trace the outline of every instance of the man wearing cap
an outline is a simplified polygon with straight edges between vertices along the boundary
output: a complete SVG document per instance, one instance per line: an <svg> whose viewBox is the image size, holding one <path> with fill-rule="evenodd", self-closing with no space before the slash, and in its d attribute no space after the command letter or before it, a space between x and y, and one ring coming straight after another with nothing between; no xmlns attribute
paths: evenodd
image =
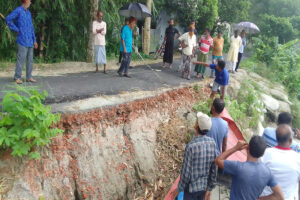
<svg viewBox="0 0 300 200"><path fill-rule="evenodd" d="M195 127L196 135L192 141L186 145L181 173L180 181L177 189L171 195L174 200L179 193L184 191L184 200L205 200L210 199L211 192L216 185L217 169L214 160L217 156L217 151L215 142L211 137L206 136L207 132L211 129L212 123L211 118L204 114L200 112L197 115L197 121Z"/></svg>

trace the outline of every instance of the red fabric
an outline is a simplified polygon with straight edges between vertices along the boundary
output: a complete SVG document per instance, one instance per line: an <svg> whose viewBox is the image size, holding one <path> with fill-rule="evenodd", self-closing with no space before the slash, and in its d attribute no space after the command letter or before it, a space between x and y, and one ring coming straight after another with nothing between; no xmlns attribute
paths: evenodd
<svg viewBox="0 0 300 200"><path fill-rule="evenodd" d="M227 142L227 149L229 149L235 146L239 139L240 140L245 140L241 132L235 123L226 109L224 109L224 110L221 114L222 119L223 119L228 122L229 130ZM242 150L244 151L240 151L236 152L229 157L228 158L227 160L237 161L244 162L247 160L247 154L246 150ZM171 192L175 191L177 189L179 181L180 181L180 176L179 176L174 183L164 200L173 200L170 196Z"/></svg>
<svg viewBox="0 0 300 200"><path fill-rule="evenodd" d="M282 150L293 150L291 148L287 148L279 146L275 146L275 148Z"/></svg>
<svg viewBox="0 0 300 200"><path fill-rule="evenodd" d="M203 37L202 35L199 42L200 44L199 43L200 48L200 52L201 51L205 53L208 53L210 49L211 46L212 48L213 40L211 36L210 35L208 39L205 39L204 35Z"/></svg>

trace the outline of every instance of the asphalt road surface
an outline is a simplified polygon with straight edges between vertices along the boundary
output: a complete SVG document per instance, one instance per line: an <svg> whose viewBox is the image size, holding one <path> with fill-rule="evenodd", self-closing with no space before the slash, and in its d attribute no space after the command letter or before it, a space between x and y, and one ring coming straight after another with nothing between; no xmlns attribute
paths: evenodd
<svg viewBox="0 0 300 200"><path fill-rule="evenodd" d="M189 82L196 82L200 80L193 77L191 80L181 79L181 73L166 68L164 69L161 68L161 63L148 66L138 66L129 70L129 73L132 78L120 77L115 70L113 71L108 71L108 75L101 72L96 73L92 72L78 73L72 73L61 76L41 77L33 77L39 82L35 84L27 83L27 85L31 85L39 87L39 89L47 91L49 95L45 103L49 104L52 103L58 103L81 99L102 95L111 95L118 94L125 91L151 91L165 87L174 87L178 86L182 83ZM6 78L0 78L0 103L4 95L3 90L9 85L14 84L11 77ZM175 61L173 65L175 69L179 65L179 61Z"/></svg>

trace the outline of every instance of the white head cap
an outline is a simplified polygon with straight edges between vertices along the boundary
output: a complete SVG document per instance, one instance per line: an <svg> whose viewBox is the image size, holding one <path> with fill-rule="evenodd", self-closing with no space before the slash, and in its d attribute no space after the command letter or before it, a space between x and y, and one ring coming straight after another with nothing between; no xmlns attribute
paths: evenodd
<svg viewBox="0 0 300 200"><path fill-rule="evenodd" d="M211 118L207 115L201 112L198 112L197 115L197 119L200 131L201 130L208 130L208 132L211 128L212 124Z"/></svg>

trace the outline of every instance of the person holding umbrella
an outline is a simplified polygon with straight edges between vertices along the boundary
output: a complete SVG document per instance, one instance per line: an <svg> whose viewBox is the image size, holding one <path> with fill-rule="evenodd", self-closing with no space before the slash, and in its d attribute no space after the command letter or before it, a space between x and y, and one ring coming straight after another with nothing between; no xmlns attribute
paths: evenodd
<svg viewBox="0 0 300 200"><path fill-rule="evenodd" d="M172 68L173 58L174 44L174 40L176 40L179 35L180 35L178 30L175 28L174 27L174 19L170 19L169 23L169 27L166 29L165 34L164 41L166 42L164 55L163 59L163 63L162 68L165 68L165 63L169 63L169 67L170 69ZM174 36L177 34L177 37Z"/></svg>
<svg viewBox="0 0 300 200"><path fill-rule="evenodd" d="M238 30L235 30L234 32L234 36L231 37L230 44L230 48L228 53L227 60L229 64L229 72L230 72L234 73L235 71L236 64L238 60L238 56L239 48L240 48L242 44L242 40L241 38L238 34Z"/></svg>
<svg viewBox="0 0 300 200"><path fill-rule="evenodd" d="M119 67L118 73L121 78L122 74L123 73L124 73L124 77L131 78L128 74L129 67L131 59L132 48L133 42L133 31L135 24L136 20L134 17L130 17L129 22L129 24L124 27L121 34L121 41L120 50L123 54L123 57L120 68Z"/></svg>

